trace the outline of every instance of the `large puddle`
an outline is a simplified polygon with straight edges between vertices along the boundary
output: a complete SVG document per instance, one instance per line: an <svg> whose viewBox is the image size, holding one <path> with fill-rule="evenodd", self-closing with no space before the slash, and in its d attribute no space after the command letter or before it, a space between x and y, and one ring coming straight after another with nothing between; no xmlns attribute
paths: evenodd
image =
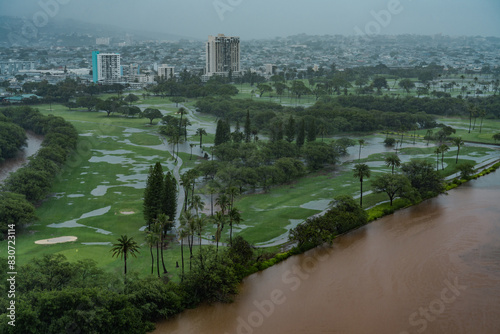
<svg viewBox="0 0 500 334"><path fill-rule="evenodd" d="M95 229L97 233L108 235L112 233L112 232L97 228L85 225L78 223L78 221L84 219L94 217L101 216L109 212L112 206L108 206L103 208L92 211L84 214L79 218L71 220L61 223L54 223L46 226L53 228L66 228L85 227Z"/></svg>

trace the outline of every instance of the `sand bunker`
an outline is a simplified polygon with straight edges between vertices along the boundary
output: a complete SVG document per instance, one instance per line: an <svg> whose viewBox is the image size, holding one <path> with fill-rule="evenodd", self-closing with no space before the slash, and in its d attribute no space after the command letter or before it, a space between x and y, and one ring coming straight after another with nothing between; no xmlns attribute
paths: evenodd
<svg viewBox="0 0 500 334"><path fill-rule="evenodd" d="M43 245L52 244L63 243L67 242L76 241L77 239L77 237L71 236L64 236L62 237L53 238L49 239L46 239L35 241L36 244L45 244Z"/></svg>
<svg viewBox="0 0 500 334"><path fill-rule="evenodd" d="M130 215L136 213L133 211L120 211L120 214L126 215Z"/></svg>

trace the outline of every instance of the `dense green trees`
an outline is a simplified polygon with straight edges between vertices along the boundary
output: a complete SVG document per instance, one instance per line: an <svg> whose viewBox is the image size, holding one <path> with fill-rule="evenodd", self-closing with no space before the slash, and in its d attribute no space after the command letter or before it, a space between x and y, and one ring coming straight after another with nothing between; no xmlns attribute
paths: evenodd
<svg viewBox="0 0 500 334"><path fill-rule="evenodd" d="M142 112L142 116L150 120L150 125L152 125L153 120L158 118L162 118L163 115L162 114L159 109L153 108L147 108Z"/></svg>
<svg viewBox="0 0 500 334"><path fill-rule="evenodd" d="M338 235L363 225L367 223L367 214L353 198L349 196L337 196L330 204L330 209L322 216L310 218L290 231L289 241L297 242L299 246L306 244L310 244L313 246L320 245L326 242L330 242Z"/></svg>
<svg viewBox="0 0 500 334"><path fill-rule="evenodd" d="M0 121L0 162L6 159L14 157L21 148L26 145L27 136L24 129L17 125L11 122Z"/></svg>
<svg viewBox="0 0 500 334"><path fill-rule="evenodd" d="M0 224L0 235L3 235L8 229L8 225L14 224L15 225L22 226L26 224L31 222L36 219L35 210L34 206L30 202L26 200L25 196L20 194L9 192L0 192L0 217L2 217Z"/></svg>
<svg viewBox="0 0 500 334"><path fill-rule="evenodd" d="M393 201L395 197L408 198L412 199L414 193L412 188L410 182L407 177L401 174L382 174L377 176L370 182L373 188L375 193L386 193L389 198L391 207L393 205Z"/></svg>
<svg viewBox="0 0 500 334"><path fill-rule="evenodd" d="M419 194L422 199L430 198L437 195L443 191L443 177L435 170L430 162L423 160L411 160L410 162L402 164L401 169L403 173L409 180L412 186Z"/></svg>

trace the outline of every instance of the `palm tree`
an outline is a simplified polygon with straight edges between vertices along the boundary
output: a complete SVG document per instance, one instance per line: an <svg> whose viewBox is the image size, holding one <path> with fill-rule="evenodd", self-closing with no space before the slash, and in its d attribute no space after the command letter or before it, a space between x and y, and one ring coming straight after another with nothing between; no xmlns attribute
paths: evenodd
<svg viewBox="0 0 500 334"><path fill-rule="evenodd" d="M432 139L433 132L430 128L429 131L428 129L424 138L428 139L427 140L427 146L428 146L431 139Z"/></svg>
<svg viewBox="0 0 500 334"><path fill-rule="evenodd" d="M230 204L230 201L227 195L225 194L220 194L216 200L215 204L219 206L223 216L224 214L225 216L225 211Z"/></svg>
<svg viewBox="0 0 500 334"><path fill-rule="evenodd" d="M183 174L182 174L180 178L181 182L180 183L182 187L183 185L184 191L184 210L187 211L187 207L188 201L189 191L191 188L191 186L194 181L192 178L190 173L186 172Z"/></svg>
<svg viewBox="0 0 500 334"><path fill-rule="evenodd" d="M194 220L195 229L197 234L199 238L199 252L201 269L203 270L204 269L202 251L201 252L202 242L202 233L205 226L207 222L205 214L201 216L197 217Z"/></svg>
<svg viewBox="0 0 500 334"><path fill-rule="evenodd" d="M157 221L159 225L160 229L160 243L162 267L163 267L164 274L168 272L165 266L163 254L164 243L164 239L167 232L169 230L173 227L174 223L174 222L170 220L168 216L162 213L158 216Z"/></svg>
<svg viewBox="0 0 500 334"><path fill-rule="evenodd" d="M181 134L181 128L183 124L183 115L187 114L187 110L183 107L181 107L177 112L177 114L180 114L181 116L179 123L179 126L178 133Z"/></svg>
<svg viewBox="0 0 500 334"><path fill-rule="evenodd" d="M155 244L156 246L157 240L157 235L150 231L146 231L146 242L150 249L151 259L152 259L151 268L151 275L153 274L154 270L154 257L152 249Z"/></svg>
<svg viewBox="0 0 500 334"><path fill-rule="evenodd" d="M159 253L160 249L160 244L162 232L161 224L157 221L155 223L151 225L151 232L154 234L156 243L157 253L157 270L158 278L160 278L160 267L159 263L160 255Z"/></svg>
<svg viewBox="0 0 500 334"><path fill-rule="evenodd" d="M179 230L179 236L181 240L181 257L182 269L181 282L183 281L184 273L184 264L183 247L184 239L189 236L189 234L187 230L185 228L181 227Z"/></svg>
<svg viewBox="0 0 500 334"><path fill-rule="evenodd" d="M228 216L229 216L230 234L230 244L232 247L232 232L233 222L236 224L238 224L244 220L241 218L241 214L239 210L235 207L234 207L229 211Z"/></svg>
<svg viewBox="0 0 500 334"><path fill-rule="evenodd" d="M458 163L458 159L461 146L463 146L465 144L461 137L453 137L452 140L453 144L457 146L456 164Z"/></svg>
<svg viewBox="0 0 500 334"><path fill-rule="evenodd" d="M195 195L192 200L191 203L190 207L196 211L196 215L198 216L199 215L199 211L204 209L205 203L202 201L200 196L199 195Z"/></svg>
<svg viewBox="0 0 500 334"><path fill-rule="evenodd" d="M438 171L439 169L439 155L441 152L440 147L436 147L436 150L435 148L434 153L436 153L436 160L437 158L436 162L437 166L436 170Z"/></svg>
<svg viewBox="0 0 500 334"><path fill-rule="evenodd" d="M112 257L119 256L124 259L124 273L126 276L127 270L127 255L129 254L135 257L137 257L136 253L139 253L139 247L132 237L128 238L127 235L123 235L117 239L118 243L113 244L113 248L109 251L113 252Z"/></svg>
<svg viewBox="0 0 500 334"><path fill-rule="evenodd" d="M359 155L358 160L360 160L361 150L365 143L365 140L363 139L359 139Z"/></svg>
<svg viewBox="0 0 500 334"><path fill-rule="evenodd" d="M200 137L200 150L202 147L202 139L204 135L207 135L207 133L205 129L203 128L198 128L196 131L195 135L201 136Z"/></svg>
<svg viewBox="0 0 500 334"><path fill-rule="evenodd" d="M234 200L237 195L239 195L239 191L238 188L234 187L231 187L226 190L226 193L229 197L229 209L230 211L233 206Z"/></svg>
<svg viewBox="0 0 500 334"><path fill-rule="evenodd" d="M191 265L193 254L193 247L195 230L196 230L194 219L195 218L193 214L189 211L184 211L181 216L180 219L180 224L187 234L189 251L190 251L190 271L191 269Z"/></svg>
<svg viewBox="0 0 500 334"><path fill-rule="evenodd" d="M396 167L400 167L401 163L401 161L397 154L391 153L385 157L385 163L387 167L392 167L392 174L394 174L394 168Z"/></svg>
<svg viewBox="0 0 500 334"><path fill-rule="evenodd" d="M226 216L220 211L219 211L217 212L216 212L215 216L212 217L213 221L217 226L216 235L215 234L216 243L216 247L218 253L218 248L219 240L221 239L222 233L226 220Z"/></svg>
<svg viewBox="0 0 500 334"><path fill-rule="evenodd" d="M360 182L360 188L361 192L360 201L360 206L362 207L363 186L363 180L365 177L368 178L370 177L371 173L368 165L357 163L354 168L354 172L353 176L356 178L359 178Z"/></svg>
<svg viewBox="0 0 500 334"><path fill-rule="evenodd" d="M192 150L194 146L197 146L193 143L188 144L190 145L191 152L190 155L190 159L189 160L193 159L192 158Z"/></svg>
<svg viewBox="0 0 500 334"><path fill-rule="evenodd" d="M444 169L444 154L450 149L448 145L444 144L443 144L441 145L440 146L441 158L442 166L443 171Z"/></svg>

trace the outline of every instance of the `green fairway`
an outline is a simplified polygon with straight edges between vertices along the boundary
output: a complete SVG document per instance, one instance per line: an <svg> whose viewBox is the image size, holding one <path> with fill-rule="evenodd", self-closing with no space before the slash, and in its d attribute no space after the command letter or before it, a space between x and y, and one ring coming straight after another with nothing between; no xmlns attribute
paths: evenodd
<svg viewBox="0 0 500 334"><path fill-rule="evenodd" d="M123 269L123 261L111 257L110 247L122 233L132 237L141 245L141 252L137 259L131 257L129 264L130 269L142 275L150 275L151 259L145 239L142 201L148 170L156 161L160 161L165 169L174 169L175 163L171 155L172 147L158 133L160 123L156 119L151 126L148 119L122 117L118 114L108 117L103 113L70 110L60 105L40 105L39 109L44 113L63 117L74 125L80 135L78 146L53 186L52 195L36 210L39 220L18 235L18 262L25 265L32 257L59 252L73 261L91 257L102 267L119 274ZM243 194L236 199L235 205L242 213L243 223L233 226L233 237L239 234L253 244L267 246L271 249L287 240L288 231L312 215L322 212L334 198L340 195L350 195L358 198L360 194L360 182L352 176L354 164L359 162L369 164L373 177L382 172L391 172L384 162L388 149L382 145L385 135L353 135L356 139L363 138L371 142L368 156L357 161L357 147L353 147L352 159L329 169L307 175L288 184L273 188L268 192L257 190ZM450 175L456 172L456 147L451 145L443 160L435 158L435 143L431 142L428 147L423 139L425 131L417 131L416 146L410 132L405 135L403 148L398 151L402 162L415 158L428 160L440 169L444 166L443 175ZM181 174L200 163L202 152L199 147L199 136L195 135L196 128L205 127L208 133L203 139L203 145L213 144L215 116L194 114L187 116L192 124L188 129L188 144L184 144L179 156L183 163L180 167ZM492 135L500 131L500 121L484 120L481 135L477 128L471 134L467 133L468 120L453 118L439 121L459 128L456 134L470 141L493 142ZM498 157L498 150L468 144L461 148L458 163L469 161L480 163ZM165 254L167 268L176 280L180 269L174 267L181 260L178 240L172 240ZM152 105L172 115L178 110L170 100L156 97L146 97L137 104L147 106ZM387 200L386 194L371 194L370 177L364 180L363 208L368 208ZM37 245L34 241L61 236L77 236L77 241L51 245ZM211 241L216 229L209 223L202 237ZM225 225L221 242L227 242L229 238L229 226ZM211 207L205 196L206 209ZM394 134L390 136L400 139L400 135ZM185 259L189 251L185 246ZM191 155L190 143L194 144ZM192 109L193 100L188 103Z"/></svg>

